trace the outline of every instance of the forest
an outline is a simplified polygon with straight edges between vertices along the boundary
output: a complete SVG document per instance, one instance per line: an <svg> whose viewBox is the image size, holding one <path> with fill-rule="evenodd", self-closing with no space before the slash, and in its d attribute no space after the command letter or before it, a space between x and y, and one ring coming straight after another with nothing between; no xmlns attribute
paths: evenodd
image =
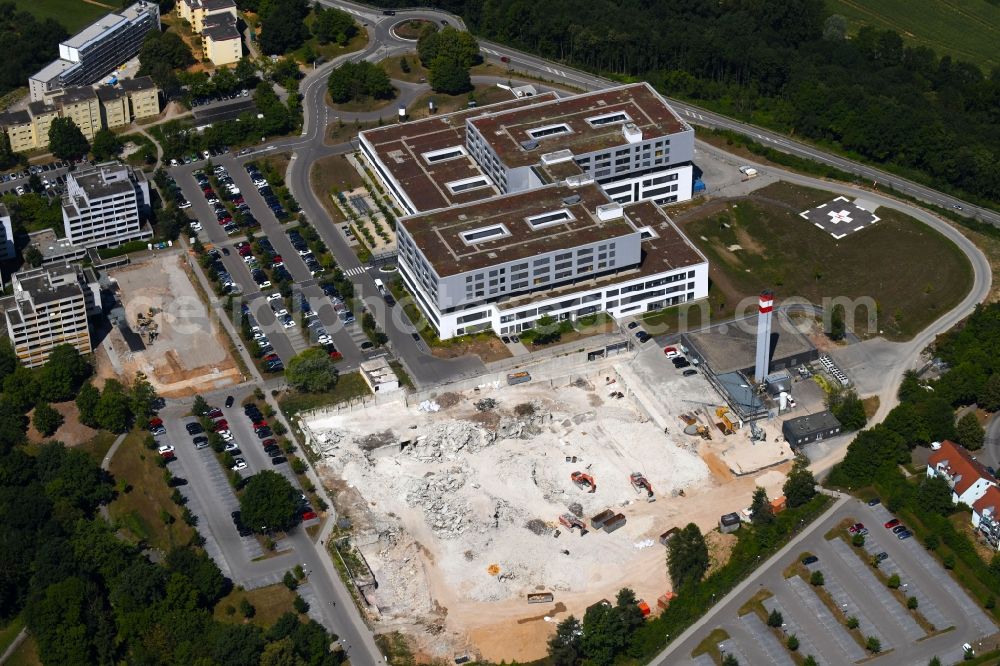
<svg viewBox="0 0 1000 666"><path fill-rule="evenodd" d="M431 0L429 4L460 14L474 34L568 64L625 80L646 79L668 96L686 99L726 114L820 143L886 166L898 173L981 202L1000 203L1000 125L994 116L1000 105L1000 70L984 73L975 65L938 56L929 48L906 46L897 32L865 28L849 39L843 19L827 14L822 0L683 2L671 0L554 0L540 4L531 0Z"/></svg>

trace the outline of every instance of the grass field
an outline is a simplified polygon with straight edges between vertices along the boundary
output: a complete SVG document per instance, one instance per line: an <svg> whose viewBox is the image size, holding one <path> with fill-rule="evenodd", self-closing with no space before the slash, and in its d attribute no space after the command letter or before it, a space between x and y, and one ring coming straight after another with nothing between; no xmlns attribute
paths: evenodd
<svg viewBox="0 0 1000 666"><path fill-rule="evenodd" d="M29 635L16 651L4 662L4 666L41 666L42 663L38 655L37 645L33 636Z"/></svg>
<svg viewBox="0 0 1000 666"><path fill-rule="evenodd" d="M878 330L864 330L865 311L860 308L856 333L863 337L881 334L892 340L907 340L957 304L971 287L972 269L959 249L934 230L894 210L879 208L881 222L838 241L798 216L798 211L835 197L830 193L778 183L757 191L744 200L713 203L679 216L690 239L708 256L714 289L713 318L729 315L741 299L754 299L763 288L775 289L779 302L794 297L821 305L824 298L875 299Z"/></svg>
<svg viewBox="0 0 1000 666"><path fill-rule="evenodd" d="M246 598L255 609L255 613L250 622L262 628L267 628L274 624L277 619L286 612L294 612L293 602L295 595L283 582L249 591L235 589L217 603L213 613L216 620L229 623L243 623L245 619L239 610L241 601ZM227 611L229 606L235 609L234 614Z"/></svg>
<svg viewBox="0 0 1000 666"><path fill-rule="evenodd" d="M293 391L279 399L279 404L286 417L290 418L298 412L349 401L358 398L373 395L359 372L352 372L340 375L337 383L332 391L321 393L299 393Z"/></svg>
<svg viewBox="0 0 1000 666"><path fill-rule="evenodd" d="M123 533L137 541L142 541L165 552L174 546L188 543L195 530L181 519L182 509L171 500L172 490L168 487L164 475L164 469L157 464L157 452L146 449L143 444L144 432L134 432L129 434L118 449L110 465L110 472L117 482L124 480L131 488L128 492L120 493L108 507L112 520L119 524ZM171 519L169 525L163 519L168 513Z"/></svg>
<svg viewBox="0 0 1000 666"><path fill-rule="evenodd" d="M40 19L51 18L63 25L70 34L74 34L84 27L120 7L110 2L104 2L91 4L82 0L12 0L18 9L27 11Z"/></svg>
<svg viewBox="0 0 1000 666"><path fill-rule="evenodd" d="M827 0L827 8L833 13L841 14L848 19L851 34L855 33L863 25L895 29L910 43L928 46L941 55L949 54L954 58L978 63L986 73L1000 64L1000 5L991 3L987 0Z"/></svg>

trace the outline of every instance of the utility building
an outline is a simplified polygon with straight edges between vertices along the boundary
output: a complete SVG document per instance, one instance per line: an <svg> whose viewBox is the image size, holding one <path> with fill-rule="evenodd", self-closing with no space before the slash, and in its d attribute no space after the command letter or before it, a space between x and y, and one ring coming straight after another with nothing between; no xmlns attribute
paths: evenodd
<svg viewBox="0 0 1000 666"><path fill-rule="evenodd" d="M782 423L782 434L791 447L798 447L811 442L829 438L841 434L841 424L831 412L826 410L819 412L787 420Z"/></svg>

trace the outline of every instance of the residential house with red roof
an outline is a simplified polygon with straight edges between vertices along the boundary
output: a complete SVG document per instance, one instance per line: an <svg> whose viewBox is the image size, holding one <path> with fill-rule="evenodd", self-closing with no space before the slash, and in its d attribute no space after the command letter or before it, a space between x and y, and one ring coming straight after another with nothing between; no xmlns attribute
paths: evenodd
<svg viewBox="0 0 1000 666"><path fill-rule="evenodd" d="M948 440L941 442L940 448L932 453L928 460L927 469L927 477L938 476L944 478L952 488L952 500L956 503L960 502L972 506L985 495L990 488L996 486L996 481L983 465L974 459L966 448Z"/></svg>

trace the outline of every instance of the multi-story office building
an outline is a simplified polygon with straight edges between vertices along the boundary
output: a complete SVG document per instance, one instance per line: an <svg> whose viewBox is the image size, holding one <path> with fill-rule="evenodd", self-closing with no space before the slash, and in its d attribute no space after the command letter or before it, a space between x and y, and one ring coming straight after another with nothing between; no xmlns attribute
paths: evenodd
<svg viewBox="0 0 1000 666"><path fill-rule="evenodd" d="M709 264L658 206L691 198L693 132L649 85L642 83L560 99L552 93L363 132L359 136L360 149L378 178L407 215L397 224L400 275L442 339L490 328L504 335L531 329L544 315L563 321L605 310L617 318L707 297Z"/></svg>
<svg viewBox="0 0 1000 666"><path fill-rule="evenodd" d="M4 204L0 203L0 260L12 259L16 254L11 217Z"/></svg>
<svg viewBox="0 0 1000 666"><path fill-rule="evenodd" d="M604 311L619 317L707 297L708 263L655 204L647 201L625 207L611 201L592 180L557 184L404 218L397 225L401 277L442 339L490 328L504 335L531 329L544 315L560 321Z"/></svg>
<svg viewBox="0 0 1000 666"><path fill-rule="evenodd" d="M29 79L30 96L33 101L40 101L57 94L65 87L90 85L113 73L118 66L137 55L147 34L154 30L159 30L159 8L157 3L143 0L117 13L109 14L59 45L60 58L44 68Z"/></svg>
<svg viewBox="0 0 1000 666"><path fill-rule="evenodd" d="M43 149L48 146L48 132L53 120L58 117L70 117L89 140L100 128L114 128L124 126L135 120L154 116L159 113L159 90L149 76L119 82L118 86L82 87L71 87L63 89L60 94L46 101L33 101L28 104L28 111L0 112L0 130L7 134L14 152L23 152Z"/></svg>
<svg viewBox="0 0 1000 666"><path fill-rule="evenodd" d="M217 66L232 64L238 62L242 57L242 38L237 26L235 17L228 13L222 13L209 16L204 21L201 33L205 56Z"/></svg>
<svg viewBox="0 0 1000 666"><path fill-rule="evenodd" d="M63 199L62 212L66 239L75 246L89 247L116 246L131 240L151 238L152 232L148 225L141 221L149 202L149 186L142 172L116 162L102 164L68 173L66 185L67 192Z"/></svg>
<svg viewBox="0 0 1000 666"><path fill-rule="evenodd" d="M658 203L671 203L691 199L694 132L647 83L638 83L530 105L525 107L481 114L467 118L467 147L478 163L502 192L518 192L579 174L595 179L615 202L622 203L651 199Z"/></svg>
<svg viewBox="0 0 1000 666"><path fill-rule="evenodd" d="M91 341L88 325L88 315L100 313L100 301L95 277L77 265L65 264L60 266L47 266L14 274L12 278L13 295L0 299L0 308L4 313L8 336L21 363L28 367L36 367L45 363L53 347L62 344L71 344L84 354L92 352Z"/></svg>
<svg viewBox="0 0 1000 666"><path fill-rule="evenodd" d="M178 16L190 24L193 32L200 33L205 29L206 21L211 17L216 17L216 22L223 20L218 17L223 14L231 16L231 23L235 26L238 16L235 0L178 0L176 7Z"/></svg>

